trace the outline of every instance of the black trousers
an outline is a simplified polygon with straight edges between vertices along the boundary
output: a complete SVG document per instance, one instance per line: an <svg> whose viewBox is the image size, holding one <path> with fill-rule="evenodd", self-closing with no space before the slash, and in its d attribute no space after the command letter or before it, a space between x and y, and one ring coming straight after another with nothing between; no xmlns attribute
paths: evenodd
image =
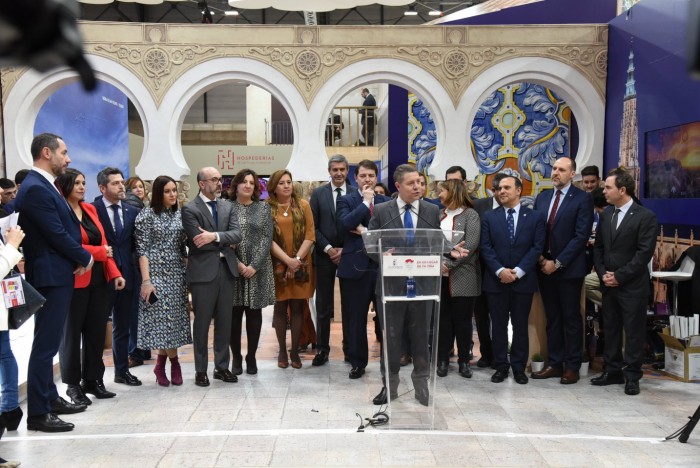
<svg viewBox="0 0 700 468"><path fill-rule="evenodd" d="M643 361L643 351L646 333L646 316L648 292L628 291L620 287L615 288L607 288L603 293L603 307L605 342L604 360L606 372L623 373L626 379L636 381L642 378L643 374L641 368ZM624 357L622 351L623 339L624 330Z"/></svg>
<svg viewBox="0 0 700 468"><path fill-rule="evenodd" d="M547 334L548 364L554 367L564 367L568 369L576 370L580 369L583 352L583 320L580 310L581 293L583 284L583 278L563 279L555 276L538 273L539 287L547 319L546 330Z"/></svg>
<svg viewBox="0 0 700 468"><path fill-rule="evenodd" d="M506 369L511 366L514 372L524 372L528 359L529 349L528 320L532 302L533 293L516 293L509 288L506 292L492 293L487 293L491 317L492 327L494 362L496 369ZM513 334L509 361L508 356L508 323L509 317L512 324Z"/></svg>
<svg viewBox="0 0 700 468"><path fill-rule="evenodd" d="M487 298L485 293L481 293L483 294L475 298L474 310L474 314L479 342L479 348L480 356L490 363L493 361L493 354L491 332L491 323Z"/></svg>
<svg viewBox="0 0 700 468"><path fill-rule="evenodd" d="M438 340L438 361L448 361L450 352L456 337L459 359L469 363L469 357L471 345L471 340L473 332L472 319L475 297L451 297L449 290L449 277L443 277L442 282Z"/></svg>
<svg viewBox="0 0 700 468"><path fill-rule="evenodd" d="M74 290L69 311L67 315L63 332L63 339L59 349L60 366L62 382L69 385L78 385L81 380L92 381L102 379L104 374L105 368L102 358L105 339L106 324L109 316L108 287L104 280L101 285L91 286Z"/></svg>
<svg viewBox="0 0 700 468"><path fill-rule="evenodd" d="M345 303L346 307L343 313L343 338L347 348L346 356L353 367L366 368L368 360L367 317L376 279L376 272L368 271L363 277L356 279L340 278L340 287L346 297Z"/></svg>
<svg viewBox="0 0 700 468"><path fill-rule="evenodd" d="M334 294L337 265L318 262L316 266L316 298L315 303L317 316L316 327L317 340L316 341L318 352L323 351L330 352L330 346L329 342L330 338L331 318L334 312ZM345 310L342 310L343 323L346 319L346 315ZM343 301L341 292L341 310Z"/></svg>

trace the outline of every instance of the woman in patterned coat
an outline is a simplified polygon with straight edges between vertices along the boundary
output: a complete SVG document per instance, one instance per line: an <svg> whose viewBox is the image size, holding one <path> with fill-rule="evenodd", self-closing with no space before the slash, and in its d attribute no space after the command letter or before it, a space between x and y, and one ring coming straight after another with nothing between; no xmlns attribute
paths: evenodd
<svg viewBox="0 0 700 468"><path fill-rule="evenodd" d="M187 288L185 280L186 260L185 235L178 206L178 194L176 182L168 176L158 176L153 183L151 206L141 210L135 222L136 246L142 282L140 293L138 324L138 349L158 349L157 361L154 371L158 384L167 387L170 383L166 376L165 369L166 358L170 357L172 385L181 385L183 381L181 370L177 355L177 348L192 342L189 317Z"/></svg>
<svg viewBox="0 0 700 468"><path fill-rule="evenodd" d="M462 377L469 378L473 375L469 365L472 332L472 318L475 300L481 294L481 274L478 249L480 238L481 223L478 213L472 208L473 204L462 181L458 180L446 180L439 184L439 198L444 207L441 212L441 228L445 231L455 231L462 233L459 237L449 240L454 243L464 241L464 248L469 250L469 255L458 259L448 258L444 259L442 268L443 274L442 282L437 361L437 375L443 377L447 375L449 364L449 353L456 337L457 342L459 373Z"/></svg>
<svg viewBox="0 0 700 468"><path fill-rule="evenodd" d="M273 223L269 204L260 201L259 178L253 170L243 169L237 173L231 184L232 202L242 233L242 241L235 248L238 264L239 275L236 279L234 298L232 327L230 342L233 374L242 375L241 335L243 313L246 317L247 352L246 359L246 373L257 374L256 351L258 347L262 324L262 308L275 303L275 286L270 252L273 234Z"/></svg>

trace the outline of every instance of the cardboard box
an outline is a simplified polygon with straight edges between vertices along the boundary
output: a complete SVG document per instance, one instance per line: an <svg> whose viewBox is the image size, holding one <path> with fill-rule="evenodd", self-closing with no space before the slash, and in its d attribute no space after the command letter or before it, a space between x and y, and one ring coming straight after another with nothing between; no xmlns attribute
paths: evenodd
<svg viewBox="0 0 700 468"><path fill-rule="evenodd" d="M693 382L700 381L700 336L693 336L685 339L681 339L671 336L669 328L665 328L660 335L665 344L665 372L685 382Z"/></svg>

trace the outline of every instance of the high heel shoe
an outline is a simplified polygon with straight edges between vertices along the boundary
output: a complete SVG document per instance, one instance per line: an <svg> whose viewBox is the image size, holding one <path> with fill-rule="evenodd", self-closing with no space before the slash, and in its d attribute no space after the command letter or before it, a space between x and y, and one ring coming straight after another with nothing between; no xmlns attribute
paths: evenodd
<svg viewBox="0 0 700 468"><path fill-rule="evenodd" d="M22 418L23 413L20 407L19 407L7 412L3 412L0 417L4 423L4 425L8 431L13 431L17 430L19 424Z"/></svg>
<svg viewBox="0 0 700 468"><path fill-rule="evenodd" d="M182 374L181 367L179 363L178 357L173 357L175 358L170 358L171 368L171 383L176 386L183 385L183 379Z"/></svg>
<svg viewBox="0 0 700 468"><path fill-rule="evenodd" d="M252 375L257 374L258 370L257 366L257 362L255 356L253 356L247 355L245 359L246 363L246 373Z"/></svg>
<svg viewBox="0 0 700 468"><path fill-rule="evenodd" d="M156 377L157 382L159 386L163 386L166 387L170 385L170 382L167 377L165 371L165 365L167 357L166 355L160 355L160 353L157 357L157 362L155 366L153 371Z"/></svg>
<svg viewBox="0 0 700 468"><path fill-rule="evenodd" d="M279 355L278 356L278 367L284 369L288 368L289 366L289 362L288 357L286 351L280 351Z"/></svg>
<svg viewBox="0 0 700 468"><path fill-rule="evenodd" d="M290 353L291 362L291 366L295 369L299 369L302 367L302 363L300 358L298 352L292 352L294 353Z"/></svg>

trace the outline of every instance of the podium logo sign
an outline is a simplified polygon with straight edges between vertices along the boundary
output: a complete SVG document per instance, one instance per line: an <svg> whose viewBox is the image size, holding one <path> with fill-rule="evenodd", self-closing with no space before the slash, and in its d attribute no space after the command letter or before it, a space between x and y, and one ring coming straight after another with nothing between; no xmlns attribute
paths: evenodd
<svg viewBox="0 0 700 468"><path fill-rule="evenodd" d="M392 255L383 257L383 275L392 277L415 276L441 276L441 257L438 255L421 256Z"/></svg>

